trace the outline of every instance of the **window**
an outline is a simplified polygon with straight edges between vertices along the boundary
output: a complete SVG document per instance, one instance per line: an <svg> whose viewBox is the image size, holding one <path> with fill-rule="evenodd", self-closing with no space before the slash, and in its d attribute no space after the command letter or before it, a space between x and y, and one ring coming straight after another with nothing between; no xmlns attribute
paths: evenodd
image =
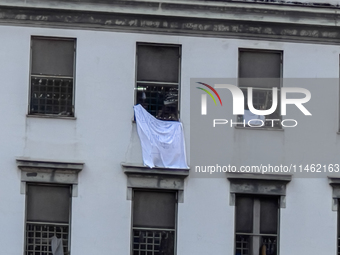
<svg viewBox="0 0 340 255"><path fill-rule="evenodd" d="M245 49L239 49L239 86L243 92L245 97L245 116L239 115L238 118L238 122L243 122L244 119L247 125L248 120L253 119L261 119L264 123L264 127L272 127L281 128L280 119L281 121L280 108L280 93L282 73L282 51L265 51ZM278 104L276 109L271 115L261 116L255 115L250 112L248 106L247 87L253 87L253 105L256 110L267 110L271 108L273 99L273 88L277 88L278 92ZM276 119L279 121L269 121L269 119ZM252 121L252 125L256 125L256 121ZM262 122L257 122L259 126Z"/></svg>
<svg viewBox="0 0 340 255"><path fill-rule="evenodd" d="M71 191L71 186L35 184L27 184L26 215L26 236L25 255L52 255L52 238L55 236L58 240L58 247L62 247L64 254L68 255L70 249L69 245L70 241L70 213Z"/></svg>
<svg viewBox="0 0 340 255"><path fill-rule="evenodd" d="M260 254L273 255L278 255L278 233L279 211L279 197L261 196L237 195L236 198L236 206L235 239L235 255L256 255Z"/></svg>
<svg viewBox="0 0 340 255"><path fill-rule="evenodd" d="M43 115L66 116L70 117L74 116L74 70L75 48L75 39L66 39L42 37L32 37L31 44L31 66L30 89L30 96L29 115Z"/></svg>
<svg viewBox="0 0 340 255"><path fill-rule="evenodd" d="M132 242L132 255L146 255L150 254L157 255L163 255L161 254L171 255L175 255L176 225L177 199L177 192L134 190L133 199L133 219Z"/></svg>
<svg viewBox="0 0 340 255"><path fill-rule="evenodd" d="M137 46L137 60L136 103L142 105L147 111L158 119L167 120L178 120L179 116L179 87L180 65L180 46L147 44L139 44Z"/></svg>

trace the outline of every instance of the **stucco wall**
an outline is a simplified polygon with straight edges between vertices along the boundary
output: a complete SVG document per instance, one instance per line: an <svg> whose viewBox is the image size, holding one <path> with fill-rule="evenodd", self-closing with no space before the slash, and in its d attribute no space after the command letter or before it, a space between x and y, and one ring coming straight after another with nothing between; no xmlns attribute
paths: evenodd
<svg viewBox="0 0 340 255"><path fill-rule="evenodd" d="M2 123L0 138L2 145L0 153L1 168L0 189L0 225L3 229L0 239L3 254L10 255L23 254L24 238L25 196L20 194L20 174L15 161L16 157L24 157L66 161L85 161L85 167L79 175L79 186L78 197L74 197L72 201L71 254L130 254L131 201L126 199L126 177L120 164L125 160L132 127L135 71L135 42L171 43L182 45L181 94L181 117L184 127L188 156L190 149L189 133L190 127L189 91L190 78L197 77L213 78L218 77L237 77L237 47L284 50L284 78L339 77L339 47L305 44L232 39L155 35L147 34L22 27L16 26L0 26L0 56L0 104ZM229 205L229 183L226 178L210 179L189 178L185 180L184 203L179 203L178 218L177 255L203 254L233 254L234 226L234 207ZM77 38L75 120L26 117L28 100L29 78L30 35L71 37ZM287 207L281 210L280 254L298 255L303 254L336 254L336 212L331 210L331 188L325 179L294 179L287 187ZM296 143L297 136L304 132L303 141L313 146L321 141L327 141L327 146L322 147L324 159L335 163L338 158L339 137L336 133L338 126L338 88L327 89L321 87L313 88L320 100L329 106L329 115L324 117L323 124L318 124L307 134L308 129L297 132L286 130L282 132L239 130L231 129L230 134L230 148L242 148L252 143L260 143L263 137L277 143L276 149L270 152L273 159L284 157ZM316 147L312 154L304 154L304 160L312 162L319 151ZM244 157L233 154L235 162L243 161ZM317 107L313 107L313 113L321 115ZM290 155L292 159L300 160L300 155ZM256 151L248 154L256 158ZM310 139L315 137L314 144Z"/></svg>

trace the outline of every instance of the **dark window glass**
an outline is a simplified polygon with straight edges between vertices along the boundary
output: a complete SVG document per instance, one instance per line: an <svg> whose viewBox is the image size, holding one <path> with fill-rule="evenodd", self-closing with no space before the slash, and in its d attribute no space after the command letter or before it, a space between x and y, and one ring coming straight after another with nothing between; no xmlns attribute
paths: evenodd
<svg viewBox="0 0 340 255"><path fill-rule="evenodd" d="M260 233L263 234L277 234L278 214L278 199L274 198L262 198L261 201L260 223Z"/></svg>
<svg viewBox="0 0 340 255"><path fill-rule="evenodd" d="M242 49L239 53L239 78L241 78L239 82L239 87L260 87L265 88L280 87L281 69L281 52L270 52L242 51ZM249 78L247 79L241 79L243 78ZM260 79L265 78L267 79Z"/></svg>
<svg viewBox="0 0 340 255"><path fill-rule="evenodd" d="M253 199L249 197L238 197L236 201L236 232L247 233L252 233L253 229Z"/></svg>
<svg viewBox="0 0 340 255"><path fill-rule="evenodd" d="M134 210L133 217L134 227L141 227L168 228L175 229L175 212L176 198L175 193L161 192L135 191L134 196Z"/></svg>
<svg viewBox="0 0 340 255"><path fill-rule="evenodd" d="M69 215L70 193L70 187L48 186L42 186L28 185L27 210L27 220L30 221L51 222L58 223L69 223Z"/></svg>
<svg viewBox="0 0 340 255"><path fill-rule="evenodd" d="M138 59L137 80L140 81L165 82L169 82L178 83L179 69L179 47L160 46L142 45L138 45Z"/></svg>
<svg viewBox="0 0 340 255"><path fill-rule="evenodd" d="M59 75L73 77L74 48L74 40L57 40L37 38L32 38L32 74L55 75Z"/></svg>

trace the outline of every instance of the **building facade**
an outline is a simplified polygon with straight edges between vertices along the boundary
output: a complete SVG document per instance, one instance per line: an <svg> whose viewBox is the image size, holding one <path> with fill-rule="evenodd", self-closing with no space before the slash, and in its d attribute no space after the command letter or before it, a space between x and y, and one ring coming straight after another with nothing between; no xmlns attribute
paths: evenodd
<svg viewBox="0 0 340 255"><path fill-rule="evenodd" d="M239 174L225 175L221 178L200 178L194 174L195 166L208 165L218 161L226 165L304 165L318 164L337 167L340 155L339 118L339 83L325 86L319 84L302 85L312 93L312 99L306 107L313 113L313 120L302 117L298 109L289 108L290 117L299 119L298 127L291 129L276 125L259 129L236 127L227 129L220 138L227 146L217 147L213 157L205 159L204 141L199 142L200 148L191 139L191 114L190 99L191 79L253 77L280 78L339 79L339 2L231 1L75 1L16 1L0 1L0 62L1 86L0 103L3 119L1 140L0 217L2 254L9 255L66 254L152 254L183 255L216 254L257 255L340 254L338 236L338 200L340 196L340 180L336 170L320 178L294 178L294 174L270 175ZM143 165L142 153L132 106L141 103L152 115L163 120L178 120L182 122L189 169L149 168ZM271 87L262 88L259 84L256 103L258 107L268 107L267 100ZM231 107L224 117L238 119L232 113L232 100L229 96L225 103ZM285 85L278 84L279 91Z"/></svg>

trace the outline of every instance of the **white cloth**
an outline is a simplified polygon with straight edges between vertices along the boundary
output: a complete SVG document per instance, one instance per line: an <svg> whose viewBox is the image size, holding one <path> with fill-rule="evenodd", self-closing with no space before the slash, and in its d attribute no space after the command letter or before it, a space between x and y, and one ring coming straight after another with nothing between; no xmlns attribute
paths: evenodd
<svg viewBox="0 0 340 255"><path fill-rule="evenodd" d="M175 121L167 121L159 120L150 114L140 105L135 105L134 109L137 126L137 131L140 138L142 150L144 165L145 165L151 168L155 167L176 168L188 168L186 161L185 145L183 131L182 123Z"/></svg>
<svg viewBox="0 0 340 255"><path fill-rule="evenodd" d="M249 120L253 120L250 123L251 126L260 126L264 124L265 120L265 116L261 115L258 115L254 114L249 110L245 110L244 113L243 120L244 120L246 125L247 125ZM260 121L262 120L263 122Z"/></svg>
<svg viewBox="0 0 340 255"><path fill-rule="evenodd" d="M62 239L59 239L55 236L53 236L51 240L51 244L52 252L53 255L64 255L63 248L63 246Z"/></svg>

